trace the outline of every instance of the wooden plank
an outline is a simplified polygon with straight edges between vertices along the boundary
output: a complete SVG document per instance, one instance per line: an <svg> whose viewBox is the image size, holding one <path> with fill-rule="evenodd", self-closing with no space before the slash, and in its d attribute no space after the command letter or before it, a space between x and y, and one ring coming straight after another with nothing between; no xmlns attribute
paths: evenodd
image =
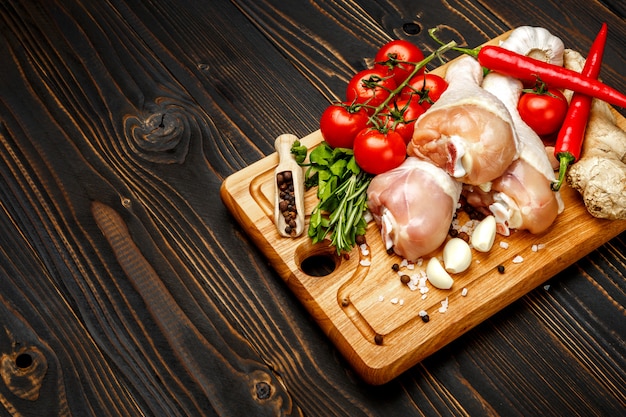
<svg viewBox="0 0 626 417"><path fill-rule="evenodd" d="M563 187L561 192L566 208L548 231L538 236L524 231L516 232L509 237L499 236L490 254L474 253L474 262L469 271L456 277L456 283L450 291L431 288L425 301L419 291L412 291L402 284L390 266L401 263L402 258L387 255L374 222L369 225L367 233L369 255L363 255L357 248L351 252L348 259L336 256L324 243L312 246L307 235L294 239L280 237L272 220L274 187L273 177L277 159L275 153L227 178L221 188L222 199L304 306L364 380L374 384L381 384L389 381L541 284L554 275L625 230L626 221L609 221L593 218L587 211L578 193L568 187ZM310 275L302 263L313 257L324 257L333 265L332 272L322 277ZM317 130L301 140L311 149L323 139ZM308 190L305 201L308 214L316 203L315 190ZM444 299L451 305L447 313L436 313ZM421 310L427 311L432 319L425 324L418 315ZM506 272L503 276L497 270L497 265L505 265ZM617 113L620 126L626 127L626 120ZM519 255L525 260L517 265L511 261ZM497 247L499 241L507 242L508 250ZM444 75L445 65L433 71ZM360 265L361 260L372 262L370 267ZM533 245L546 246L539 251L533 251ZM467 289L470 295L461 296L462 289ZM406 270L409 275L416 271Z"/></svg>
<svg viewBox="0 0 626 417"><path fill-rule="evenodd" d="M3 80L0 84L0 215L0 354L3 376L0 386L0 415L89 415L108 416L257 415L302 414L283 385L245 333L278 333L294 326L266 296L274 290L240 278L251 273L237 265L238 258L255 258L254 251L236 251L241 239L218 197L222 171L260 158L262 144L242 140L242 130L249 134L264 129L256 118L261 107L240 109L241 84L227 81L244 77L259 78L258 89L272 89L258 73L280 68L287 79L299 76L270 44L262 45L263 38L257 31L239 32L247 20L225 1L218 17L206 12L213 7L197 2L164 1L154 5L73 1L18 2L0 4L0 49ZM29 370L5 365L24 352L37 360ZM29 390L38 398L20 399L14 392ZM267 58L266 64L248 60L255 52ZM215 59L229 68L200 66ZM43 382L37 377L43 362L48 365ZM221 39L230 23L229 43ZM283 91L293 101L290 91L277 87L277 98ZM259 317L276 317L264 324Z"/></svg>
<svg viewBox="0 0 626 417"><path fill-rule="evenodd" d="M14 369L22 378L0 383L0 415L157 415L180 416L242 415L373 416L404 415L507 415L512 409L521 415L594 414L619 415L623 408L624 365L622 312L624 304L624 234L551 279L551 291L536 290L384 386L372 387L361 382L216 197L223 178L271 153L275 132L292 131L304 137L317 128L317 118L330 99L342 95L348 75L367 64L370 55L385 40L399 37L432 47L425 33L409 34L402 29L407 21L425 28L441 24L472 46L518 24L544 24L562 33L567 44L586 49L600 19L608 18L611 28L605 67L613 85L625 89L620 67L625 36L621 17L607 12L597 0L577 4L571 17L562 3L485 1L433 1L285 2L281 0L163 0L156 2L50 0L29 2L6 0L0 6L0 69L0 211L0 355L7 365L21 353L32 354L36 367ZM122 268L139 255L118 259L115 251L94 220L92 202L101 202L120 215L136 247L156 272L166 291L139 292L131 282L154 275L127 276ZM198 353L203 368L194 370L172 331L192 325L202 334L189 344L210 343L212 348ZM179 307L170 324L150 312L170 296ZM145 135L162 120L168 128L183 126L184 140L175 143L164 128ZM37 400L19 398L12 390L42 384ZM43 382L39 378L42 353L48 366ZM231 391L236 400L223 400L222 389ZM210 374L200 382L193 373Z"/></svg>

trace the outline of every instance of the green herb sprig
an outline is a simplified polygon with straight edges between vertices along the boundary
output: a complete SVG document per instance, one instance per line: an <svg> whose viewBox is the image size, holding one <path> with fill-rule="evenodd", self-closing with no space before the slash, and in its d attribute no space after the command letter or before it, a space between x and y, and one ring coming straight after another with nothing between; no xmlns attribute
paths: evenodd
<svg viewBox="0 0 626 417"><path fill-rule="evenodd" d="M367 208L367 189L373 176L360 169L355 160L353 150L344 148L331 148L324 140L309 153L309 162L305 162L308 149L297 140L290 149L297 162L302 166L307 168L305 172L305 185L307 189L317 186L318 203L311 213L308 230L308 235L314 243L322 242L326 237L330 236L331 245L335 247L338 254L349 251L355 246L357 236L365 234L367 223L364 218L364 214Z"/></svg>

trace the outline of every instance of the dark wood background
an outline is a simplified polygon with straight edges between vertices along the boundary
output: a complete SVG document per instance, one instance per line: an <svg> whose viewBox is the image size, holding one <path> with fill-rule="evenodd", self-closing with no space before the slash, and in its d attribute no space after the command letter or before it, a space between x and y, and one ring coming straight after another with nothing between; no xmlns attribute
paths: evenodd
<svg viewBox="0 0 626 417"><path fill-rule="evenodd" d="M273 152L273 139L283 132L303 136L318 129L318 117L330 101L340 98L351 75L368 65L377 47L394 38L410 39L426 50L434 48L425 31L439 25L445 35L473 47L518 25L544 26L562 38L568 48L586 51L604 20L609 24L609 36L601 78L625 92L626 8L621 0L439 1L397 1L95 0L1 0L0 5L0 406L1 416L286 416L549 415L618 416L626 410L625 238L624 233L385 386L368 386L359 380L230 215L218 197L224 178Z"/></svg>

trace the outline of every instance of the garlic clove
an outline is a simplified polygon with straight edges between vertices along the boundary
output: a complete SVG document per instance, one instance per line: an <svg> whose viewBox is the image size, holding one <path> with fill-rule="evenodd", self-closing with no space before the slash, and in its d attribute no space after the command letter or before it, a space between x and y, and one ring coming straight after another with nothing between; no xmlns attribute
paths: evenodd
<svg viewBox="0 0 626 417"><path fill-rule="evenodd" d="M475 228L471 236L470 241L471 244L474 249L480 252L486 252L490 251L495 240L496 230L496 223L494 215L489 215L482 220Z"/></svg>
<svg viewBox="0 0 626 417"><path fill-rule="evenodd" d="M429 260L427 265L426 272L427 278L430 283L437 288L442 289L450 289L452 286L454 281L448 273L441 264L438 258L434 257Z"/></svg>
<svg viewBox="0 0 626 417"><path fill-rule="evenodd" d="M451 238L445 245L443 251L443 262L446 271L450 273L461 273L468 269L471 263L472 257L470 246L463 239L457 238Z"/></svg>

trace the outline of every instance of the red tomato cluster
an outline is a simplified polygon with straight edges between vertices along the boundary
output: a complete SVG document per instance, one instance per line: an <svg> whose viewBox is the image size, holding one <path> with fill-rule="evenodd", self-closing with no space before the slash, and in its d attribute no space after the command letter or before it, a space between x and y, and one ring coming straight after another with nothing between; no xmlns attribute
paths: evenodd
<svg viewBox="0 0 626 417"><path fill-rule="evenodd" d="M437 75L426 73L423 67L415 70L417 64L424 59L423 53L416 45L404 40L394 40L382 46L376 53L374 66L355 74L347 85L345 101L329 106L323 113L320 120L320 130L325 141L333 148L339 147L353 149L356 162L364 171L374 174L385 172L400 165L406 157L406 146L412 139L416 119L429 108L447 87L446 81Z"/></svg>

